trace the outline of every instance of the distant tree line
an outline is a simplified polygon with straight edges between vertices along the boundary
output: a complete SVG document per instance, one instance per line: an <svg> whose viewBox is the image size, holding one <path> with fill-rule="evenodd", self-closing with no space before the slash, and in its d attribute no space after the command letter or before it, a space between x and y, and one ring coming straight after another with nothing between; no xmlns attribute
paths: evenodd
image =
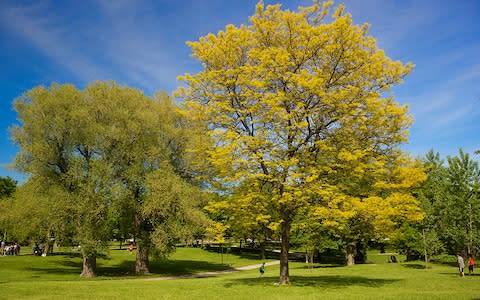
<svg viewBox="0 0 480 300"><path fill-rule="evenodd" d="M476 255L480 254L480 172L478 161L473 160L469 154L460 149L457 156L447 156L445 160L437 153L432 150L422 158L423 166L428 178L415 192L426 218L419 222L408 222L403 225L402 234L394 238L394 245L399 249L405 250L407 256L413 250L425 257L427 263L430 256L444 252L451 254L469 254Z"/></svg>

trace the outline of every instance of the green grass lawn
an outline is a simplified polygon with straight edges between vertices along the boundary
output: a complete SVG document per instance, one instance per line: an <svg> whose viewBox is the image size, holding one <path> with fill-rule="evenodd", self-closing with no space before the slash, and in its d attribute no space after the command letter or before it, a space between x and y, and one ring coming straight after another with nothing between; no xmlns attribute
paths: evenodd
<svg viewBox="0 0 480 300"><path fill-rule="evenodd" d="M220 275L215 277L190 279L155 280L156 277L228 269L229 265L221 264L221 254L190 248L180 248L167 262L152 264L153 275L142 277L131 276L129 272L134 262L134 255L129 255L127 251L111 250L106 257L98 259L99 277L92 279L80 279L81 258L74 255L57 255L49 257L36 257L24 255L17 257L0 257L0 294L3 299L178 299L367 299L480 299L480 276L468 276L459 279L453 258L448 258L441 264L432 264L430 269L425 269L422 262L404 263L401 256L396 255L401 261L395 265L386 263L388 256L375 253L369 255L370 264L349 267L330 265L314 265L314 269L308 269L304 263L291 263L290 270L292 284L288 286L277 286L279 266L267 267L265 276L259 279L258 270L245 271ZM230 254L224 256L224 263L238 266L260 263L255 257L241 257Z"/></svg>

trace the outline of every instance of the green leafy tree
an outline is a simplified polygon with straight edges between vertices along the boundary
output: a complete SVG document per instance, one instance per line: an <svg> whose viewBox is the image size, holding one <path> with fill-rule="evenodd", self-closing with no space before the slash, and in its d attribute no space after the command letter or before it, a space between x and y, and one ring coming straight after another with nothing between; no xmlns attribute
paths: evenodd
<svg viewBox="0 0 480 300"><path fill-rule="evenodd" d="M427 180L417 189L417 196L421 203L421 207L425 214L425 217L416 229L421 235L421 247L415 249L424 254L427 265L430 257L442 251L444 247L440 239L439 232L448 225L440 217L442 210L443 202L448 198L447 189L447 176L446 169L444 165L444 160L441 159L439 153L430 150L423 159L423 163L424 169L427 175Z"/></svg>
<svg viewBox="0 0 480 300"><path fill-rule="evenodd" d="M131 233L135 238L137 251L135 270L137 274L149 274L149 255L151 251L163 257L173 250L175 244L199 227L203 220L197 211L202 199L202 194L193 186L195 177L185 150L190 134L188 130L189 123L182 115L171 97L163 93L158 93L153 99L144 95L141 91L117 85L112 82L97 82L88 86L84 96L89 99L93 115L97 116L97 134L101 139L101 144L96 148L112 170L111 179L121 187L121 197L119 207L123 207L125 215L130 216Z"/></svg>
<svg viewBox="0 0 480 300"><path fill-rule="evenodd" d="M310 219L317 219L341 241L345 249L347 266L366 260L366 251L365 247L370 240L382 241L387 238L391 239L398 235L404 223L410 221L420 221L423 217L418 200L412 195L412 190L422 182L426 177L420 164L394 148L381 151L375 155L361 156L357 158L350 156L345 157L343 148L338 150L339 155L331 159L331 164L336 169L332 176L324 175L334 193L334 199L329 203L321 201L312 205L308 214Z"/></svg>
<svg viewBox="0 0 480 300"><path fill-rule="evenodd" d="M15 191L17 186L17 182L13 179L11 177L7 176L8 177L0 177L0 199L6 198L7 197L11 197Z"/></svg>
<svg viewBox="0 0 480 300"><path fill-rule="evenodd" d="M55 200L70 210L75 231L74 240L80 243L84 260L82 276L94 276L96 272L96 259L98 252L104 249L116 226L122 228L124 232L132 234L137 242L137 256L135 270L138 274L148 273L148 252L155 248L158 255L167 255L179 239L192 231L197 231L203 221L197 207L201 206L202 193L193 186L195 175L190 170L185 150L188 139L187 123L172 99L164 94L159 94L154 98L148 97L138 90L118 85L113 82L94 82L81 91L70 85L53 84L50 88L36 87L15 101L15 107L22 125L12 128L13 139L21 146L15 164L18 169L29 174L48 191L50 185L63 190L64 194ZM44 218L50 217L48 211L44 211Z"/></svg>
<svg viewBox="0 0 480 300"><path fill-rule="evenodd" d="M29 91L14 101L14 105L21 125L12 127L12 137L19 146L20 150L16 157L15 164L16 168L34 177L45 186L56 186L64 191L62 197L55 199L66 206L72 208L73 223L75 228L75 240L80 243L84 261L83 265L82 276L88 277L96 275L96 257L98 249L104 246L108 236L106 217L113 192L113 185L108 176L111 172L107 165L98 151L97 145L103 141L98 138L95 119L96 115L91 113L88 104L89 99L83 97L81 92L72 85L64 85L52 84L49 88L37 87Z"/></svg>
<svg viewBox="0 0 480 300"><path fill-rule="evenodd" d="M75 231L73 227L74 220L73 215L73 203L67 203L61 200L69 196L61 189L53 185L49 185L42 183L40 179L31 176L25 183L18 187L14 195L1 208L0 218L3 225L9 232L13 240L17 240L39 242L45 245L44 252L47 255L53 251L53 240L60 244L70 244L74 236L73 233Z"/></svg>
<svg viewBox="0 0 480 300"><path fill-rule="evenodd" d="M454 157L450 156L447 157L448 164L447 173L447 177L448 185L447 189L448 195L446 206L446 210L441 214L444 221L448 226L444 232L444 240L450 252L454 252L466 250L470 254L474 252L480 245L479 235L480 221L480 201L479 197L480 181L480 172L478 163L470 158L469 154L460 149L458 155Z"/></svg>
<svg viewBox="0 0 480 300"><path fill-rule="evenodd" d="M11 197L15 191L16 190L17 182L10 177L8 176L6 177L0 177L0 200ZM0 231L1 230L3 229L2 234L3 238L1 239L6 239L6 228L4 227L0 227ZM0 222L2 222L3 221L1 220L6 218L6 216L1 216L0 214ZM8 205L5 203L0 203L0 205L4 207Z"/></svg>

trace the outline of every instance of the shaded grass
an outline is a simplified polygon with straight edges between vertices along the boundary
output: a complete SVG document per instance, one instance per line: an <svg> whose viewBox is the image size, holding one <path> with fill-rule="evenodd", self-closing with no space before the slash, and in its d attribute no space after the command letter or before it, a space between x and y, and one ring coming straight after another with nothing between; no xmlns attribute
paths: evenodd
<svg viewBox="0 0 480 300"><path fill-rule="evenodd" d="M18 281L28 281L37 279L46 280L79 280L79 275L82 269L82 257L76 252L69 253L64 251L45 257L40 257L31 255L9 256L4 256L0 257L0 283L7 279ZM257 263L261 262L248 254L244 256L240 255L223 254L223 259L221 254L206 251L199 248L179 248L169 259L161 260L150 259L150 277L155 276L163 276L192 275L200 272L232 270L235 267ZM107 255L103 254L97 258L97 271L98 277L92 280L113 279L109 277L138 277L133 274L135 263L135 253L129 254L128 250L110 250Z"/></svg>

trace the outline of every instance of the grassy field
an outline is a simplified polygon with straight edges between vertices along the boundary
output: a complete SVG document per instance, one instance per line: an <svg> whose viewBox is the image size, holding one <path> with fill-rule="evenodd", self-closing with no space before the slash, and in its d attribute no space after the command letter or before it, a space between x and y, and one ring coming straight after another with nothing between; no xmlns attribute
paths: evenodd
<svg viewBox="0 0 480 300"><path fill-rule="evenodd" d="M222 266L220 254L197 249L181 248L167 261L152 264L152 276L138 277L129 274L134 262L134 255L129 255L127 251L111 250L106 257L98 259L98 277L93 279L80 279L81 259L78 255L57 255L49 257L35 257L28 255L13 257L0 257L0 294L3 299L194 299L373 299L480 299L480 276L466 276L460 279L452 257L425 270L422 262L390 264L386 263L388 256L370 252L369 259L372 263L350 267L330 265L314 265L314 269L308 269L304 263L291 263L290 270L292 284L288 286L277 286L278 266L267 267L265 276L259 279L258 270L245 271L219 275L215 277L190 279L157 280L158 277L185 274L192 274L205 271L227 270L232 267L260 263L255 257L240 257L232 254L224 255Z"/></svg>

